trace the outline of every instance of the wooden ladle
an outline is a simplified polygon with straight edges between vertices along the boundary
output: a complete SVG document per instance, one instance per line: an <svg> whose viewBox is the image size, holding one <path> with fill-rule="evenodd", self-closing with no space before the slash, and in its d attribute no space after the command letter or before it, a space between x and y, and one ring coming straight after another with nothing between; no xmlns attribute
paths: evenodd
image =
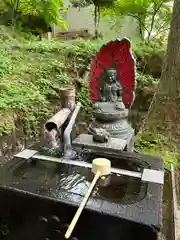
<svg viewBox="0 0 180 240"><path fill-rule="evenodd" d="M92 171L95 175L93 180L89 188L80 205L77 211L68 228L65 234L65 238L68 239L69 239L79 218L86 204L93 189L96 183L99 178L99 177L103 176L108 175L111 173L111 163L108 159L102 158L97 158L93 160L92 167Z"/></svg>

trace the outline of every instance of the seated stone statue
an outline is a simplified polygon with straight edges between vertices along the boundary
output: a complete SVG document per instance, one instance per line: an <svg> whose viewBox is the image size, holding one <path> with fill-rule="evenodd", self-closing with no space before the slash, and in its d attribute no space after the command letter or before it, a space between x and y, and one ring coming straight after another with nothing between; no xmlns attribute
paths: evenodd
<svg viewBox="0 0 180 240"><path fill-rule="evenodd" d="M104 81L105 81L101 90L101 101L104 102L118 102L120 95L121 97L122 88L120 82L117 81L117 74L115 69L110 69L106 71L106 75Z"/></svg>
<svg viewBox="0 0 180 240"><path fill-rule="evenodd" d="M126 109L124 104L122 100L122 87L120 83L117 78L117 74L115 69L109 69L105 71L105 74L101 80L100 97L99 101L97 101L93 104L94 110L95 121L89 126L89 133L93 135L93 140L100 142L106 142L108 139L108 135L104 133L109 133L109 136L113 136L122 138L126 138L131 130L131 129L126 119L128 115L128 109Z"/></svg>
<svg viewBox="0 0 180 240"><path fill-rule="evenodd" d="M95 108L97 113L104 112L111 113L116 115L118 114L119 116L119 112L117 111L124 111L125 107L123 102L122 101L122 88L121 84L117 79L117 74L115 69L108 69L103 77L102 81L102 85L100 93L100 101L96 102L95 101L94 108Z"/></svg>
<svg viewBox="0 0 180 240"><path fill-rule="evenodd" d="M105 45L104 44L93 59L91 65L89 77L89 87L90 99L93 105L94 111L94 120L90 124L88 129L88 133L93 135L93 139L100 141L107 141L108 137L103 137L108 135L106 134L102 133L101 129L103 129L109 134L110 138L112 137L127 140L127 145L130 146L129 142L130 143L133 138L134 131L131 127L128 121L128 112L132 105L134 100L135 84L135 61L133 56L131 52L131 43L128 39L124 38L122 40L118 39L111 41ZM127 147L128 150L132 147Z"/></svg>

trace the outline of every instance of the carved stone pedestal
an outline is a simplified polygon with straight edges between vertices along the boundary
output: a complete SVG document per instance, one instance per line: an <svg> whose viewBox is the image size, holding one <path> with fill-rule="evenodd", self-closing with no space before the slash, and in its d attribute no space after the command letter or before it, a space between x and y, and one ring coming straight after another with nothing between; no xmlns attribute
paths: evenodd
<svg viewBox="0 0 180 240"><path fill-rule="evenodd" d="M94 110L95 119L90 125L88 131L89 129L89 134L93 134L94 133L96 129L103 129L109 133L110 137L115 138L121 139L126 141L126 145L124 150L131 152L133 151L134 142L133 137L134 139L134 130L130 125L127 118L128 116L128 109L125 108L122 102L115 103L111 102L99 102L95 104L95 112Z"/></svg>

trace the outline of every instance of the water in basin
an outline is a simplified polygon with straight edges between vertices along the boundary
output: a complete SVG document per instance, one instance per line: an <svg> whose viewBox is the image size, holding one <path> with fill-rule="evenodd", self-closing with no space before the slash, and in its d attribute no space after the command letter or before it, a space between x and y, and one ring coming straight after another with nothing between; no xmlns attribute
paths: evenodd
<svg viewBox="0 0 180 240"><path fill-rule="evenodd" d="M88 168L74 166L66 164L60 163L56 163L38 160L34 161L36 162L28 163L23 161L21 165L14 169L12 173L14 186L20 187L21 182L27 183L26 190L28 190L28 186L36 186L36 190L38 187L38 194L48 192L54 197L58 198L59 194L65 193L66 194L71 193L75 196L71 198L73 198L77 195L83 196L87 190L94 176ZM94 189L92 196L93 198L97 198L121 204L130 204L142 200L145 196L147 188L147 184L142 182L138 179L131 177L124 176L112 173L111 175L104 180L100 180ZM71 199L74 201L76 199Z"/></svg>

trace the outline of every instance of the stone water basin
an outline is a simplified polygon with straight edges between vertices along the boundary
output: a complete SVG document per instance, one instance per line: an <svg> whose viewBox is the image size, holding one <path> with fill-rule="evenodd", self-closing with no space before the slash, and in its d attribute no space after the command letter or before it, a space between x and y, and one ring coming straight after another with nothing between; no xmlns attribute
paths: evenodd
<svg viewBox="0 0 180 240"><path fill-rule="evenodd" d="M55 163L38 160L29 163L25 160L16 158L12 160L1 169L0 180L0 200L1 208L6 212L2 215L8 217L7 226L10 232L5 234L3 239L8 239L12 240L21 239L47 239L64 239L64 233L92 180L93 176L90 169L59 163ZM145 237L150 240L157 239L157 233L162 223L162 186L154 183L142 183L139 179L112 174L109 178L98 182L78 223L72 235L80 240L107 239L107 240L134 239L143 240ZM142 171L143 166L150 167L156 169L162 169L162 159L141 154L133 154L123 153L117 156L112 154L107 158L111 159L113 167L117 167L131 170ZM86 152L79 156L78 160L83 160L90 162L96 157L106 157L96 153ZM59 220L52 224L54 218Z"/></svg>

